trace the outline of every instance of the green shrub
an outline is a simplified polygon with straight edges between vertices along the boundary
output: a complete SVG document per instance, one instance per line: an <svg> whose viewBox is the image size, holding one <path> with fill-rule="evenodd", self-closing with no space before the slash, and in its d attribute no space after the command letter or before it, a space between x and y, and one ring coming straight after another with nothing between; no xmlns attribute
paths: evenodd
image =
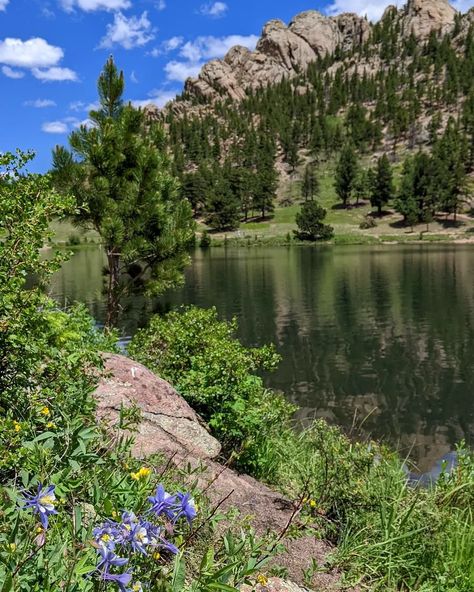
<svg viewBox="0 0 474 592"><path fill-rule="evenodd" d="M265 388L258 372L273 370L280 359L273 347L245 348L235 337L237 325L235 320L231 322L220 321L214 308L207 310L191 307L179 312L172 312L163 317L156 316L151 321L149 327L137 333L132 340L129 350L130 355L173 384L177 389L209 424L213 432L222 442L227 453L232 451L242 465L258 463L258 450L272 426L278 426L290 417L294 408L280 396Z"/></svg>
<svg viewBox="0 0 474 592"><path fill-rule="evenodd" d="M359 228L362 229L369 229L377 227L377 223L374 217L370 215L366 215L368 216L365 216L361 223L359 224Z"/></svg>

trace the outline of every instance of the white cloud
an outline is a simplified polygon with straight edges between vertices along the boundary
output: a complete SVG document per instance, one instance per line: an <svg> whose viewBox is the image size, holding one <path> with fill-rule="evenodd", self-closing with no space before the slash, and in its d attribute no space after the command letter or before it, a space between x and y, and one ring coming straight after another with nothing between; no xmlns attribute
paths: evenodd
<svg viewBox="0 0 474 592"><path fill-rule="evenodd" d="M240 35L230 35L225 37L203 36L196 38L193 42L188 42L181 48L180 55L190 61L198 61L224 57L231 47L238 45L246 47L251 50L254 50L259 38L255 35L244 36Z"/></svg>
<svg viewBox="0 0 474 592"><path fill-rule="evenodd" d="M14 79L20 79L24 77L24 72L20 70L16 70L8 66L2 66L1 70L4 75L9 78Z"/></svg>
<svg viewBox="0 0 474 592"><path fill-rule="evenodd" d="M170 101L173 100L180 91L178 90L155 89L149 93L149 98L142 100L133 100L132 102L133 106L138 107L145 107L146 105L153 104L160 108Z"/></svg>
<svg viewBox="0 0 474 592"><path fill-rule="evenodd" d="M37 100L33 100L25 101L23 105L36 108L45 108L52 107L56 106L56 102L52 100L48 99L35 99Z"/></svg>
<svg viewBox="0 0 474 592"><path fill-rule="evenodd" d="M166 64L164 68L167 76L167 79L171 81L177 81L184 82L188 78L197 76L202 68L202 64L198 64L175 61L171 61Z"/></svg>
<svg viewBox="0 0 474 592"><path fill-rule="evenodd" d="M64 10L70 12L74 10L74 8L78 8L87 12L91 12L100 10L111 11L115 11L130 8L132 4L130 0L60 0L60 3Z"/></svg>
<svg viewBox="0 0 474 592"><path fill-rule="evenodd" d="M33 68L32 73L34 77L44 82L57 81L77 81L78 79L76 72L68 68L58 67L52 67L45 69Z"/></svg>
<svg viewBox="0 0 474 592"><path fill-rule="evenodd" d="M184 82L187 78L197 76L206 60L224 57L231 47L238 45L244 46L251 50L254 49L258 41L258 36L254 35L245 36L239 35L231 35L223 37L203 36L197 38L193 41L188 42L181 47L180 54L187 61L180 61L174 60L165 65L165 70L168 80L174 80Z"/></svg>
<svg viewBox="0 0 474 592"><path fill-rule="evenodd" d="M184 42L184 38L180 36L175 36L163 41L160 46L155 48L148 54L155 57L172 52L179 48Z"/></svg>
<svg viewBox="0 0 474 592"><path fill-rule="evenodd" d="M135 71L132 71L130 78L131 82L137 84L139 81L136 75Z"/></svg>
<svg viewBox="0 0 474 592"><path fill-rule="evenodd" d="M161 11L165 9L167 5L165 0L158 0L156 4L156 6L157 10Z"/></svg>
<svg viewBox="0 0 474 592"><path fill-rule="evenodd" d="M48 42L41 38L32 38L26 41L16 38L7 38L2 41L0 39L0 63L10 66L26 68L41 67L48 67L56 65L63 57L64 53L60 47L52 46Z"/></svg>
<svg viewBox="0 0 474 592"><path fill-rule="evenodd" d="M43 123L42 127L42 131L46 133L55 134L66 134L69 130L67 123L60 121L52 121Z"/></svg>
<svg viewBox="0 0 474 592"><path fill-rule="evenodd" d="M9 0L0 0L0 11L4 11L9 3Z"/></svg>
<svg viewBox="0 0 474 592"><path fill-rule="evenodd" d="M68 68L63 68L58 66L64 55L62 48L51 45L45 40L41 38L32 38L26 41L16 38L6 38L0 41L0 64L3 64L2 72L11 78L21 78L25 73L12 68L18 68L29 69L37 79L50 81L77 80L77 76L75 72Z"/></svg>
<svg viewBox="0 0 474 592"><path fill-rule="evenodd" d="M223 2L219 1L217 2L210 2L201 6L200 11L201 14L215 18L219 18L224 16L228 10L228 5Z"/></svg>
<svg viewBox="0 0 474 592"><path fill-rule="evenodd" d="M79 128L83 125L87 127L91 127L95 124L88 118L81 120L75 117L65 117L64 119L49 122L45 122L42 126L42 131L46 133L57 134L64 134Z"/></svg>
<svg viewBox="0 0 474 592"><path fill-rule="evenodd" d="M356 13L362 16L367 16L369 20L374 22L380 19L385 9L389 5L396 5L398 2L390 2L390 0L334 0L334 2L325 8L325 12L330 15L335 15L347 12Z"/></svg>
<svg viewBox="0 0 474 592"><path fill-rule="evenodd" d="M80 112L89 112L93 110L97 110L101 107L100 106L99 102L86 103L82 101L76 101L69 104L69 108L71 111Z"/></svg>
<svg viewBox="0 0 474 592"><path fill-rule="evenodd" d="M111 48L116 45L119 45L126 49L130 49L144 45L153 39L154 35L151 23L148 18L146 11L140 17L132 16L128 18L119 12L114 15L114 22L108 25L106 33L100 44L100 48Z"/></svg>

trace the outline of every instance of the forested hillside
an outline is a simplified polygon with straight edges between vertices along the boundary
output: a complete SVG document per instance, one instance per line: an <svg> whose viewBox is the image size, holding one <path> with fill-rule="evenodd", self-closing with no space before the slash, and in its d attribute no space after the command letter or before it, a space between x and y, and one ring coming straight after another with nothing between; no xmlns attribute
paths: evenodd
<svg viewBox="0 0 474 592"><path fill-rule="evenodd" d="M401 10L389 6L380 22L373 25L354 15L341 15L345 24L351 19L350 38L338 20L337 45L323 47L315 24L334 27L335 19L327 19L314 11L297 16L287 29L280 21L271 21L264 30L255 54L235 47L223 61L212 62L204 68L200 78L188 81L184 94L160 113L149 111L152 116L164 118L169 133L174 171L181 180L183 194L190 200L195 211L214 229L232 229L253 216L265 217L273 211L282 180L296 185L303 199L313 199L319 192L318 170L325 161L335 164L335 189L343 207L367 198L378 213L389 202L408 225L429 221L439 214L455 215L469 205L469 176L474 169L474 11L461 16L444 1L414 0ZM253 69L258 56L266 56L261 81L249 85L239 73L241 88L217 75L220 67L235 68L238 53L240 72ZM314 54L308 56L292 37L302 22L306 23L305 36L313 35ZM268 81L268 63L272 63L275 85ZM277 63L288 59L294 62L277 70Z"/></svg>

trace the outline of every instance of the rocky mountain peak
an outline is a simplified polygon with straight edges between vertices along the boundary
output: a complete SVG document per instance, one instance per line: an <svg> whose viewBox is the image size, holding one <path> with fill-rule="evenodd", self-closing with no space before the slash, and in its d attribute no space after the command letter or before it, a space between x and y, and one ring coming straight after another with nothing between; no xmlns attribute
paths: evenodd
<svg viewBox="0 0 474 592"><path fill-rule="evenodd" d="M404 33L408 35L412 33L419 39L426 39L433 30L444 33L453 25L457 11L449 4L447 0L409 0L401 12L401 20Z"/></svg>
<svg viewBox="0 0 474 592"><path fill-rule="evenodd" d="M328 17L315 10L309 10L295 16L287 26L282 20L271 20L264 27L254 52L239 46L232 48L222 60L214 60L205 65L197 78L190 79L186 82L185 89L189 94L213 100L223 96L238 101L245 97L248 90L277 83L286 78L291 78L306 70L309 65L320 57L333 53L338 46L344 51L349 51L363 43L369 38L372 26L366 19L355 14L346 13L333 17ZM433 29L442 33L449 30L454 24L456 10L445 0L408 0L407 5L400 10L393 6L387 7L384 16L393 11L395 18L399 20L401 33L407 36L413 33L418 39L425 40Z"/></svg>

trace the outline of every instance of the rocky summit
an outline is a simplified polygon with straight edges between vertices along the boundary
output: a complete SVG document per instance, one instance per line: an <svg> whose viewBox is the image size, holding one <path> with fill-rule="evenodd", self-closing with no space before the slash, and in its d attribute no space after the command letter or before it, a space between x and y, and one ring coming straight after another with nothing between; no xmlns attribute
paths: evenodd
<svg viewBox="0 0 474 592"><path fill-rule="evenodd" d="M264 27L254 52L242 46L234 46L223 59L216 59L205 64L197 78L189 78L185 85L185 92L192 97L210 100L225 97L238 101L244 99L248 90L280 82L285 78L291 78L306 70L308 66L319 58L332 54L338 49L347 52L363 44L370 36L373 25L365 18L353 13L346 13L332 17L328 17L315 10L310 10L295 16L288 25L280 20L271 20ZM386 12L394 11L402 35L406 37L413 35L418 39L425 40L432 31L447 32L454 27L457 11L445 0L411 0L400 10L393 6L387 7ZM469 22L472 16L469 12L461 18Z"/></svg>

